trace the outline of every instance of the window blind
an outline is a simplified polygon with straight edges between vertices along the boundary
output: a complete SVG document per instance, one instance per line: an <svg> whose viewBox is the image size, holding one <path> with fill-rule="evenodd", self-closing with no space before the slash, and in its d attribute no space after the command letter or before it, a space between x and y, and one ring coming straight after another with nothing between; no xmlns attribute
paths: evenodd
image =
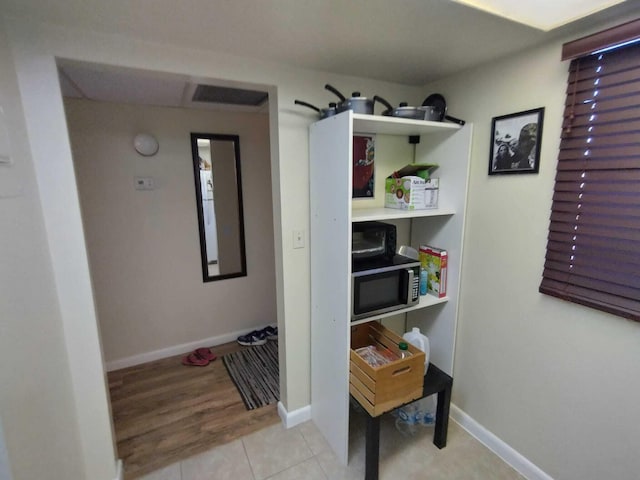
<svg viewBox="0 0 640 480"><path fill-rule="evenodd" d="M640 322L640 44L575 59L570 63L562 134L551 214L546 256L540 292L635 320Z"/></svg>

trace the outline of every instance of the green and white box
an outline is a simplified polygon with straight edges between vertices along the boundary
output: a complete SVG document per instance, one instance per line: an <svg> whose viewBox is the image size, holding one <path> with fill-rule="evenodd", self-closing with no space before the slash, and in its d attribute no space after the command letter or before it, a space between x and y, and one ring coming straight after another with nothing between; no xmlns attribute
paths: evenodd
<svg viewBox="0 0 640 480"><path fill-rule="evenodd" d="M435 178L430 178L430 173L439 166L431 164L410 164L388 176L385 180L385 207L390 208L406 210L419 210L433 208L437 208L438 204L438 197L439 179Z"/></svg>

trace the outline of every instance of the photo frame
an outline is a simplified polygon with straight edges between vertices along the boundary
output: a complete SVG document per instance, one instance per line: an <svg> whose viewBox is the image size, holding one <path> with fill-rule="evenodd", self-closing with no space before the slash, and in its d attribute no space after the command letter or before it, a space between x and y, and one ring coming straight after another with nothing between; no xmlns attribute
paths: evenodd
<svg viewBox="0 0 640 480"><path fill-rule="evenodd" d="M374 193L375 142L375 135L368 135L358 134L353 136L353 145L352 198L374 198Z"/></svg>
<svg viewBox="0 0 640 480"><path fill-rule="evenodd" d="M540 153L544 113L544 107L492 118L491 143L488 174L492 175L534 173L539 173Z"/></svg>

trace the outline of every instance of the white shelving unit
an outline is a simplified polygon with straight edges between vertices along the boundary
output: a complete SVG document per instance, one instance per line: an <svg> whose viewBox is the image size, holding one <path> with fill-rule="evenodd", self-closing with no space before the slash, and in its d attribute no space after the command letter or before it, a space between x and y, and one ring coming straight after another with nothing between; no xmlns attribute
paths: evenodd
<svg viewBox="0 0 640 480"><path fill-rule="evenodd" d="M311 273L311 359L312 417L342 463L346 465L348 457L349 367L350 326L404 314L407 328L418 326L430 339L432 362L448 374L452 374L459 289L472 127L440 122L431 122L370 115L359 115L348 111L312 124L310 128L310 192L311 218L310 241ZM414 247L425 244L446 248L449 254L448 265L447 297L440 299L429 295L421 297L419 305L352 323L350 317L351 295L351 241L352 223L371 220L390 221L399 226ZM378 151L386 151L383 144L397 142L399 137L420 135L420 142L415 149L415 162L440 165L433 175L440 178L439 209L406 211L383 208L384 191L375 192L375 198L368 203L352 202L352 137L354 133L376 134L376 176L384 177L414 160L405 155L379 158ZM381 165L392 170L380 172Z"/></svg>

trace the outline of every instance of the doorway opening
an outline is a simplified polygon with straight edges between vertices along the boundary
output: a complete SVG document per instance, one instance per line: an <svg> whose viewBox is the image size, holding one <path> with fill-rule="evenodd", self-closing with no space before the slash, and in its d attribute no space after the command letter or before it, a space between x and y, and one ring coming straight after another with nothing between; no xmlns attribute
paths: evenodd
<svg viewBox="0 0 640 480"><path fill-rule="evenodd" d="M59 59L58 64L98 320L111 397L111 408L118 449L128 475L141 474L249 432L242 425L264 426L280 421L274 404L261 411L246 411L236 391L222 364L221 357L240 348L234 338L253 330L277 323L275 268L274 249L268 87L176 75ZM197 205L190 135L194 132L239 136L246 247L247 276L212 282L202 282ZM181 365L182 356L198 347L209 347L219 358L203 368ZM150 155L139 154L132 140L139 134L152 135L157 141L157 153ZM230 96L249 91L265 92L266 98L257 105L230 104ZM154 452L147 460L123 452ZM162 413L155 412L149 405L159 405ZM203 85L217 87L203 92ZM164 452L158 447L161 438Z"/></svg>

